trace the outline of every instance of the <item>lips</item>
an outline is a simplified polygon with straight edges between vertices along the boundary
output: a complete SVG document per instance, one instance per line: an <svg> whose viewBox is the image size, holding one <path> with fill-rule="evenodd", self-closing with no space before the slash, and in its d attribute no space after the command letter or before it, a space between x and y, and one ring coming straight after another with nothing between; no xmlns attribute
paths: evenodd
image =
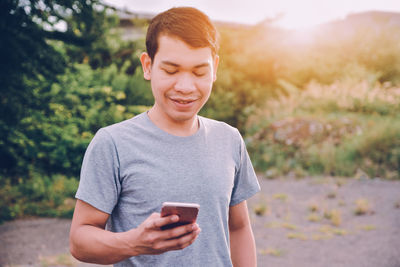
<svg viewBox="0 0 400 267"><path fill-rule="evenodd" d="M172 100L181 104L187 104L192 102L195 100Z"/></svg>
<svg viewBox="0 0 400 267"><path fill-rule="evenodd" d="M197 100L198 99L192 98L194 99L190 98L192 99L175 98L169 98L173 101L180 104L189 104Z"/></svg>

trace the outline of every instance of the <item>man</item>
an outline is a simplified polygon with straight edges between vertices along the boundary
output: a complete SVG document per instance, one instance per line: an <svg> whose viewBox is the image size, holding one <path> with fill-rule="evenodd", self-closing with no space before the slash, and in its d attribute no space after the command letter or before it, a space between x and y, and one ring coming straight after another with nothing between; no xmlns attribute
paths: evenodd
<svg viewBox="0 0 400 267"><path fill-rule="evenodd" d="M248 214L246 200L260 189L242 138L236 129L224 123L198 116L199 111L209 98L219 62L218 51L217 31L206 15L194 8L173 8L156 16L150 23L146 39L147 52L140 55L145 79L150 80L155 102L150 110L131 119L103 128L98 131L87 149L82 166L80 186L76 195L77 201L70 233L70 251L80 261L121 266L256 266L256 250ZM166 202L193 202L201 205L196 223L161 231L162 226L178 221L178 215L160 217L161 203Z"/></svg>

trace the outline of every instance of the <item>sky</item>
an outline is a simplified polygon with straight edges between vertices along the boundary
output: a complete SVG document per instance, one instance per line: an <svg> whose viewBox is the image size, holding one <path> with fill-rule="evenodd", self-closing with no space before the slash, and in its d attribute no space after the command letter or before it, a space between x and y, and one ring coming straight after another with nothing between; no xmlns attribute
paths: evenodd
<svg viewBox="0 0 400 267"><path fill-rule="evenodd" d="M275 19L275 25L289 29L297 29L306 28L326 22L345 18L348 14L366 11L378 10L379 11L400 12L400 0L263 0L197 0L199 1L186 0L103 0L107 3L120 8L126 7L130 11L136 12L139 11L149 13L158 13L176 6L190 6L198 8L207 14L210 18L214 20L243 23L248 24L255 24L267 19Z"/></svg>

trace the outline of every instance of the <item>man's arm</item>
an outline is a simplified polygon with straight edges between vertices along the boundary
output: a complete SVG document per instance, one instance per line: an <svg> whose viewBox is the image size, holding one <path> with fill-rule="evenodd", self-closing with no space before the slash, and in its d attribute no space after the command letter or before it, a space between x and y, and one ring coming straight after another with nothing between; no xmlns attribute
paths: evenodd
<svg viewBox="0 0 400 267"><path fill-rule="evenodd" d="M133 256L144 254L160 254L167 251L183 249L193 243L199 234L200 229L197 224L192 224L178 227L168 230L161 230L160 227L178 221L178 216L174 215L166 217L160 217L160 213L154 213L150 216L138 227L125 232L115 233L105 230L105 225L110 215L97 209L83 201L77 200L70 232L70 250L72 255L80 261L102 264L113 264Z"/></svg>
<svg viewBox="0 0 400 267"><path fill-rule="evenodd" d="M234 206L231 206L229 210L229 221L230 243L231 256L232 262L235 267L248 266L257 266L256 251L255 242L250 223L246 201L244 201Z"/></svg>

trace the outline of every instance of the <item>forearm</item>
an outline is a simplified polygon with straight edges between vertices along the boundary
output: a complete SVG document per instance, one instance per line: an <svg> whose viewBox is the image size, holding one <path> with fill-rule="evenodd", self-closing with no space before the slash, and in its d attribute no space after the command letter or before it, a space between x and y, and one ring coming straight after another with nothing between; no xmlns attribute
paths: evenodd
<svg viewBox="0 0 400 267"><path fill-rule="evenodd" d="M121 261L134 255L133 251L126 240L125 236L129 232L121 233L115 233L90 225L83 225L71 232L70 241L70 250L72 255L80 261L101 264L113 264Z"/></svg>
<svg viewBox="0 0 400 267"><path fill-rule="evenodd" d="M243 227L230 231L230 246L232 263L236 267L246 266L247 267L253 266L257 266L256 251L255 241L250 224Z"/></svg>
<svg viewBox="0 0 400 267"><path fill-rule="evenodd" d="M142 224L137 227L125 232L115 233L104 230L105 219L97 221L101 223L87 224L89 223L80 223L78 212L75 219L72 223L70 235L70 246L71 254L76 258L84 262L103 264L113 264L121 261L133 256L148 254L157 255L168 251L183 249L193 243L200 233L200 229L196 223L181 226L166 230L161 230L162 227L168 224L178 222L179 217L175 215L160 217L160 213L154 213L147 218Z"/></svg>

